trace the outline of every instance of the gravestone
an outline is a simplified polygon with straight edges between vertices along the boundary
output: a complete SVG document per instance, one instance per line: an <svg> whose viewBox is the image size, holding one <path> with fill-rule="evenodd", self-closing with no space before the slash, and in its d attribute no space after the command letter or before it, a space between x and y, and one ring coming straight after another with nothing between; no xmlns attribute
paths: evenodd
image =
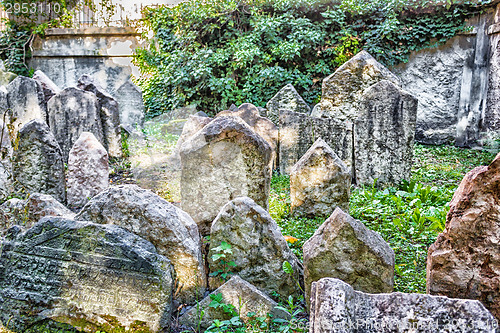
<svg viewBox="0 0 500 333"><path fill-rule="evenodd" d="M4 61L1 61L0 66L0 86L5 86L7 85L17 77L17 74L10 72L7 71L3 62Z"/></svg>
<svg viewBox="0 0 500 333"><path fill-rule="evenodd" d="M61 91L61 90L50 78L45 75L45 73L40 70L37 70L33 75L33 79L37 81L41 86L43 91L45 104L46 103L47 103L49 99Z"/></svg>
<svg viewBox="0 0 500 333"><path fill-rule="evenodd" d="M29 229L32 226L42 218L48 216L55 216L60 217L73 218L75 214L50 195L38 193L31 193L27 199L23 200L15 198L9 199L0 206L0 233L2 233L14 225L19 225Z"/></svg>
<svg viewBox="0 0 500 333"><path fill-rule="evenodd" d="M144 123L144 106L142 94L141 90L129 79L115 91L114 97L117 101L119 106L120 122L123 125L127 125L131 126L135 129L137 126L142 127Z"/></svg>
<svg viewBox="0 0 500 333"><path fill-rule="evenodd" d="M215 119L198 132L182 145L180 153L182 166L181 185L181 206L194 220L198 224L201 233L205 235L209 233L211 223L225 204L233 198L241 196L248 196L265 209L268 209L268 201L271 173L269 169L271 154L271 148L267 142L239 117L222 116Z"/></svg>
<svg viewBox="0 0 500 333"><path fill-rule="evenodd" d="M7 126L6 127L0 119L0 201L4 198L8 197L13 190L12 183L12 163L11 161L13 150Z"/></svg>
<svg viewBox="0 0 500 333"><path fill-rule="evenodd" d="M217 248L224 242L231 246L231 253L224 258L225 262L233 261L235 266L231 268L231 273L237 275L270 295L277 293L281 295L297 295L301 293L297 281L302 281L302 266L290 249L277 224L265 210L248 197L240 197L231 201L224 206L213 222L210 234L210 245L208 259L211 275L219 271L224 271L224 267L219 260L214 260L213 256L221 253ZM210 278L209 283L212 288L221 284L222 280L220 276ZM293 272L292 276L283 271L283 264L286 261L290 262Z"/></svg>
<svg viewBox="0 0 500 333"><path fill-rule="evenodd" d="M492 313L500 321L500 247L498 243L500 232L500 153L489 166L478 167L467 173L455 193L450 203L450 209L447 215L445 230L437 237L436 242L429 248L427 262L427 292L431 294L480 300Z"/></svg>
<svg viewBox="0 0 500 333"><path fill-rule="evenodd" d="M325 277L337 278L352 285L355 289L369 293L389 293L393 291L394 279L395 253L379 234L366 228L363 223L353 218L339 208L336 208L332 215L318 228L314 234L303 246L305 287L306 300L309 300L311 284Z"/></svg>
<svg viewBox="0 0 500 333"><path fill-rule="evenodd" d="M300 113L310 114L311 110L309 106L302 98L291 84L287 84L272 98L268 101L266 105L267 113L267 117L277 125L279 124L279 110L284 109Z"/></svg>
<svg viewBox="0 0 500 333"><path fill-rule="evenodd" d="M90 132L95 135L98 141L103 143L103 135L101 121L99 113L99 105L98 100L95 94L74 87L70 87L63 90L50 99L48 103L48 109L49 125L60 146L63 153L64 162L67 162L70 150L82 132Z"/></svg>
<svg viewBox="0 0 500 333"><path fill-rule="evenodd" d="M43 122L39 120L33 120L22 127L18 134L18 146L13 155L13 175L18 187L23 190L29 193L35 193L35 192L52 195L57 200L61 202L66 202L65 179L65 171L63 157L61 149L54 136L47 125Z"/></svg>
<svg viewBox="0 0 500 333"><path fill-rule="evenodd" d="M410 180L412 162L418 100L389 81L383 80L366 89L359 100L358 115L354 125L355 169L356 183L370 185L377 179L379 184L396 185L402 180Z"/></svg>
<svg viewBox="0 0 500 333"><path fill-rule="evenodd" d="M68 206L73 207L82 207L93 197L99 193L107 189L109 185L109 168L108 155L105 149L92 133L86 132L82 132L70 151L68 161L67 184L67 196Z"/></svg>
<svg viewBox="0 0 500 333"><path fill-rule="evenodd" d="M21 127L25 125L30 121L36 119L46 122L47 120L47 106L46 108L45 98L42 87L38 82L30 78L22 76L19 76L6 86L7 91L8 115L7 123L12 123L16 135Z"/></svg>
<svg viewBox="0 0 500 333"><path fill-rule="evenodd" d="M258 134L269 144L272 150L271 164L270 166L272 171L276 166L279 134L277 126L267 118L260 116L258 108L250 103L244 103L238 108L232 111L223 111L217 114L216 117L225 116L236 116L242 119Z"/></svg>
<svg viewBox="0 0 500 333"><path fill-rule="evenodd" d="M173 279L170 262L164 257L158 254L152 244L120 227L51 217L43 219L31 228L24 231L19 225L11 228L1 243L2 249L0 256L0 322L10 330L22 332L38 322L49 319L70 324L79 330L104 331L105 326L109 330L122 330L133 325L154 333L169 327L170 319Z"/></svg>
<svg viewBox="0 0 500 333"><path fill-rule="evenodd" d="M400 82L399 78L384 66L378 62L366 51L361 51L340 67L332 74L323 80L321 101L314 108L311 114L314 117L328 117L335 118L339 120L346 120L355 121L358 113L357 106L359 100L365 89L382 80L387 80L399 86Z"/></svg>
<svg viewBox="0 0 500 333"><path fill-rule="evenodd" d="M195 306L192 307L179 318L179 323L195 330L199 328L205 330L210 327L215 320L229 320L233 318L220 308L211 307L212 299L221 297L225 304L233 305L239 311L241 320L246 323L250 320L248 314L254 313L256 317L267 318L268 314L272 315L272 319L289 319L289 315L285 312L276 308L278 304L254 286L236 275L206 297ZM200 320L200 311L203 311L204 314Z"/></svg>
<svg viewBox="0 0 500 333"><path fill-rule="evenodd" d="M287 110L280 110L279 143L279 165L281 174L290 174L293 165L302 157L318 138L322 138L332 149L347 166L350 170L352 166L353 152L352 122L347 121L342 121L332 118L321 118L311 117L303 113L299 113Z"/></svg>
<svg viewBox="0 0 500 333"><path fill-rule="evenodd" d="M119 112L119 106L116 100L96 82L94 80L90 75L83 75L79 78L77 88L94 93L97 96L99 103L100 116L103 134L104 145L110 157L122 157L121 134Z"/></svg>
<svg viewBox="0 0 500 333"><path fill-rule="evenodd" d="M495 333L498 325L494 318L479 301L447 298L422 294L404 294L399 292L387 294L366 294L355 290L347 284L337 279L324 278L313 284L311 292L311 309L309 327L309 333L333 332L338 333L354 333L358 332L369 333L394 332L415 333L455 332L472 333Z"/></svg>
<svg viewBox="0 0 500 333"><path fill-rule="evenodd" d="M201 242L197 225L186 213L152 192L134 185L122 185L120 186L112 187L94 197L82 210L75 219L92 221L97 223L118 225L150 241L156 248L158 253L166 257L171 261L176 274L178 285L176 298L182 302L191 303L199 299L206 289L206 280L204 263L201 252Z"/></svg>
<svg viewBox="0 0 500 333"><path fill-rule="evenodd" d="M293 167L290 176L290 189L291 209L294 216L306 216L310 217L323 216L329 217L337 206L346 212L349 212L349 201L351 181L351 176L350 171L323 139L319 138Z"/></svg>

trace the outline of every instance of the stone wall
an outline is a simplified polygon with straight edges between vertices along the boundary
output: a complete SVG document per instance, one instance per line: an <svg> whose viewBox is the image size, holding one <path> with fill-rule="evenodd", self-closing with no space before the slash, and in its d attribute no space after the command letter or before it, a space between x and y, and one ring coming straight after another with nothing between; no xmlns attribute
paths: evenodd
<svg viewBox="0 0 500 333"><path fill-rule="evenodd" d="M115 98L120 107L121 123L128 125L142 125L143 119L129 118L130 110L137 110L142 114L143 105L141 92L131 80L131 76L139 77L139 70L132 62L132 55L134 50L141 45L139 38L140 34L132 28L124 28L112 27L104 28L92 27L77 29L64 29L56 28L47 30L44 38L36 37L33 43L32 58L29 65L34 69L43 71L60 89L77 86L79 78L83 75L90 75L96 83Z"/></svg>
<svg viewBox="0 0 500 333"><path fill-rule="evenodd" d="M500 5L496 8L491 8L484 13L471 19L468 23L470 31L459 34L442 45L412 53L408 62L391 68L401 79L404 90L412 92L419 100L417 122L416 141L427 144L453 143L458 146L467 147L492 145L491 139L498 137L500 108L497 102L500 98L500 66L498 62L500 55Z"/></svg>

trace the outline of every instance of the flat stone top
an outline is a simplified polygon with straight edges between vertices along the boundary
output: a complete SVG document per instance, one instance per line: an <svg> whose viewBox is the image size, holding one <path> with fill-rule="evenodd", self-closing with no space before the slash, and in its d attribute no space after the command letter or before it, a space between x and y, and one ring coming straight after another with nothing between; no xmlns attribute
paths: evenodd
<svg viewBox="0 0 500 333"><path fill-rule="evenodd" d="M103 36L118 35L135 35L140 36L140 34L135 28L129 27L90 27L86 28L78 28L74 29L68 28L54 28L46 29L45 36L81 36L92 35L94 36L99 35Z"/></svg>

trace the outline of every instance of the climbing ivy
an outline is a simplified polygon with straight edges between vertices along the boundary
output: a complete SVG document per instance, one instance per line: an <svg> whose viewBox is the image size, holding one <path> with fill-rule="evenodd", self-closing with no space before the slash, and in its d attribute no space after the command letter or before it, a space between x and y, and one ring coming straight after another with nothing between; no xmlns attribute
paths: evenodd
<svg viewBox="0 0 500 333"><path fill-rule="evenodd" d="M165 6L147 10L143 21L144 35L153 33L149 45L136 51L135 61L143 74L139 83L143 90L148 117L154 116L187 104L197 104L201 109L212 113L225 109L232 103L251 102L261 107L285 84L292 83L309 104L314 104L320 100L322 79L331 73L361 49L365 49L385 65L392 65L407 61L411 52L445 41L465 29L466 19L480 12L490 1L462 1L458 4L449 1L437 4L424 0L407 1L397 0L345 0L335 3L316 0L220 0L214 1L192 0L171 8Z"/></svg>
<svg viewBox="0 0 500 333"><path fill-rule="evenodd" d="M6 69L20 75L29 76L33 73L28 67L26 61L31 57L30 48L31 43L36 35L44 35L46 28L70 28L74 27L74 23L75 13L81 10L83 6L88 6L91 10L95 9L95 3L91 0L77 1L72 0L68 1L64 0L47 0L43 1L35 0L1 0L1 6L8 16L3 22L6 28L0 32L0 57L4 62ZM110 4L110 0L101 0L101 6L108 16L112 15L115 8Z"/></svg>

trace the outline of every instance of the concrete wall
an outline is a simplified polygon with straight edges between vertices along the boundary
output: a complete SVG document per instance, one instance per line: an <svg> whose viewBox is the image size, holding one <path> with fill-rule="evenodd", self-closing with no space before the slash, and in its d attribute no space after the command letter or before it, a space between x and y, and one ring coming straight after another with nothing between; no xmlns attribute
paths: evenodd
<svg viewBox="0 0 500 333"><path fill-rule="evenodd" d="M469 21L469 25L473 27L472 31L455 36L445 44L413 53L407 63L391 68L402 80L403 88L419 98L416 140L428 144L454 143L458 146L469 147L492 144L491 140L500 134L500 24L500 4L499 7L491 9Z"/></svg>

